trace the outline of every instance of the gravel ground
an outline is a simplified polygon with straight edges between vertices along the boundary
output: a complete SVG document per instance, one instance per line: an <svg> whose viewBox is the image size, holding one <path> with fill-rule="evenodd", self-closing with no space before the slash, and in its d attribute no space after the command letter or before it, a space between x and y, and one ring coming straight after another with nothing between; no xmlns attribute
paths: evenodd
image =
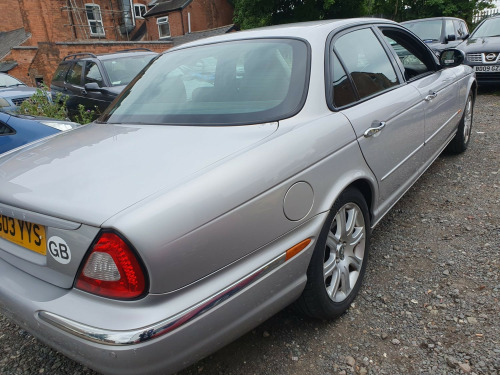
<svg viewBox="0 0 500 375"><path fill-rule="evenodd" d="M205 374L276 374L500 374L500 96L483 91L476 102L472 141L468 152L458 156L441 156L374 230L368 268L363 288L352 307L340 318L332 322L316 321L302 318L290 308L284 310L235 342L178 374L182 375ZM0 374L96 374L43 345L22 329L0 316Z"/></svg>

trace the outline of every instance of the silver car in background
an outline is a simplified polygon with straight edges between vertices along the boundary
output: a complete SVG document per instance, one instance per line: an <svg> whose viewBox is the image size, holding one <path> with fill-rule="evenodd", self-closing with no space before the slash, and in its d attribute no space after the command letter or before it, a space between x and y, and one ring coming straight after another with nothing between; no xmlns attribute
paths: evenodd
<svg viewBox="0 0 500 375"><path fill-rule="evenodd" d="M305 315L322 319L336 318L348 308L358 292L366 267L372 229L446 147L455 154L464 151L469 143L476 90L475 75L470 67L463 65L464 53L453 49L442 52L440 61L421 40L391 20L353 19L286 25L229 34L188 44L166 51L132 82L96 123L43 140L0 158L0 303L3 313L55 349L99 372L114 374L171 373L180 370L238 337L294 301Z"/></svg>

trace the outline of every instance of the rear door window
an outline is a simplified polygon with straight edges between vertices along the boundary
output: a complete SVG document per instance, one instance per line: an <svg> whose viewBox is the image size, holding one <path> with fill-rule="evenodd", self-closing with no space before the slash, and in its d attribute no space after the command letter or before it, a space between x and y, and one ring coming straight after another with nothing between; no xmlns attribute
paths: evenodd
<svg viewBox="0 0 500 375"><path fill-rule="evenodd" d="M342 107L350 104L356 101L356 95L350 79L347 74L336 55L332 52L332 59L333 61L331 65L332 71L331 70L332 84L332 93L333 105L336 107Z"/></svg>
<svg viewBox="0 0 500 375"><path fill-rule="evenodd" d="M81 86L81 82L83 69L85 63L84 61L80 61L78 62L72 66L68 73L66 78L66 82L74 85Z"/></svg>
<svg viewBox="0 0 500 375"><path fill-rule="evenodd" d="M70 64L68 63L64 63L63 61L57 68L52 79L52 81L64 81L66 75L70 66Z"/></svg>
<svg viewBox="0 0 500 375"><path fill-rule="evenodd" d="M0 123L0 136L9 135L15 134L15 132L12 128L5 124L1 122Z"/></svg>

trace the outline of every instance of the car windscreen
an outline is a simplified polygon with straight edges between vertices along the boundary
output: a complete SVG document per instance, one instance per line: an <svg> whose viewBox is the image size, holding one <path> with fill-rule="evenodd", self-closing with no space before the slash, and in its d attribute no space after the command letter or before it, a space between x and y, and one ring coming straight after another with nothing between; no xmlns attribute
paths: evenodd
<svg viewBox="0 0 500 375"><path fill-rule="evenodd" d="M193 47L165 53L153 62L137 79L134 84L125 89L113 106L109 107L99 121L114 123L175 124L204 125L228 125L251 124L275 121L291 116L298 112L303 105L309 71L309 60L308 45L303 41L292 39L255 39L233 41Z"/></svg>
<svg viewBox="0 0 500 375"><path fill-rule="evenodd" d="M0 74L0 87L7 87L22 86L26 86L25 84L18 80L13 77L6 74Z"/></svg>
<svg viewBox="0 0 500 375"><path fill-rule="evenodd" d="M120 57L115 59L105 60L102 62L110 80L112 86L128 85L138 73L157 55L151 54L147 55L143 55L124 57Z"/></svg>
<svg viewBox="0 0 500 375"><path fill-rule="evenodd" d="M403 26L410 30L420 38L424 41L439 41L441 37L442 25L442 20L430 20L428 21L424 21L403 23Z"/></svg>
<svg viewBox="0 0 500 375"><path fill-rule="evenodd" d="M478 27L473 33L470 38L491 37L500 36L500 18L492 18L494 19L489 19L485 21L480 25Z"/></svg>

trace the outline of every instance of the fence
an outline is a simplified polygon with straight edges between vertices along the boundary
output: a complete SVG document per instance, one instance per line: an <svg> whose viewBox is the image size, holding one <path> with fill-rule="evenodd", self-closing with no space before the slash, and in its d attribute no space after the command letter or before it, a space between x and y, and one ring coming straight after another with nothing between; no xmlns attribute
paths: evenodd
<svg viewBox="0 0 500 375"><path fill-rule="evenodd" d="M493 15L500 15L500 9L496 8L498 9L486 9L479 12L476 12L473 17L473 24L476 25L485 18L486 18Z"/></svg>

